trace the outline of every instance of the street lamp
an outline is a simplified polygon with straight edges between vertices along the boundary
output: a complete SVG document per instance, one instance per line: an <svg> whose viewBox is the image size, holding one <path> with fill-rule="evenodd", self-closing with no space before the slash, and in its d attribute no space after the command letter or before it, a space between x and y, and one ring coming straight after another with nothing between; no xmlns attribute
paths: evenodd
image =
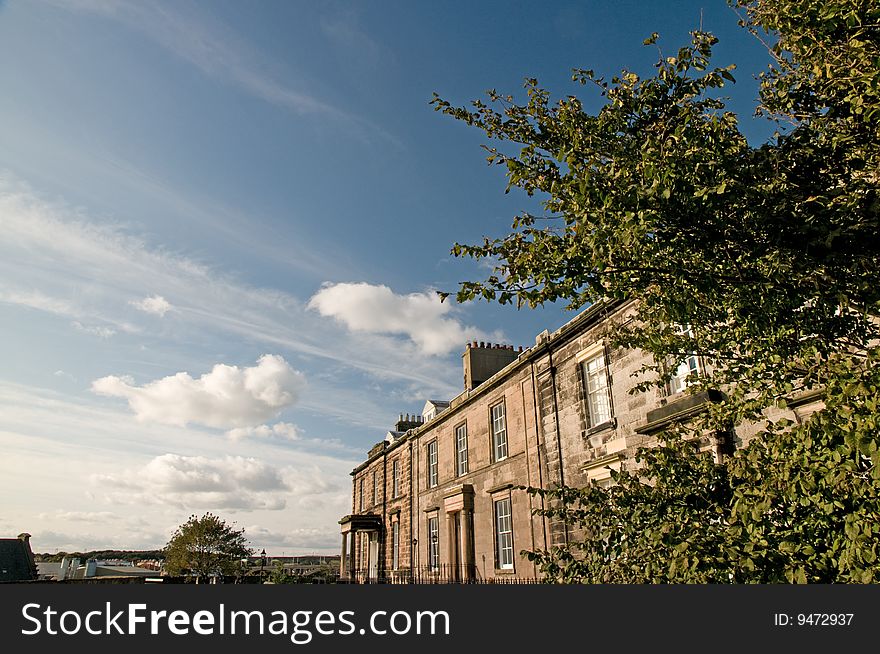
<svg viewBox="0 0 880 654"><path fill-rule="evenodd" d="M264 568L266 561L266 552L264 548L263 548L260 554L261 555L260 562L260 579L262 584L264 574Z"/></svg>

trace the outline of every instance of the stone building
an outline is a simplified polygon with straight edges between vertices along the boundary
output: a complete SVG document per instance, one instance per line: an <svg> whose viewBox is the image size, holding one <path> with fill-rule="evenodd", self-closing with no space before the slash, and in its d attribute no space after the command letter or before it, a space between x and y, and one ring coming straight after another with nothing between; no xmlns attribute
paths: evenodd
<svg viewBox="0 0 880 654"><path fill-rule="evenodd" d="M342 535L341 575L357 581L503 581L537 577L536 567L519 553L524 550L544 549L572 538L565 526L531 514L543 502L520 487L585 486L590 480L610 484L610 471L628 463L639 447L650 444L658 433L673 422L692 415L721 394L684 392L688 374L703 368L698 356L688 357L666 388L631 394L646 355L639 351L610 348L608 341L609 328L632 317L631 303L605 303L588 308L552 334L545 330L528 349L485 343L469 343L463 355L464 391L449 402L427 401L422 416L402 416L384 439L369 451L366 461L353 470L352 512L340 520ZM708 435L702 444L719 459L747 441L754 429ZM794 404L793 412L809 411L806 401Z"/></svg>
<svg viewBox="0 0 880 654"><path fill-rule="evenodd" d="M16 538L6 538L0 539L0 583L11 582L22 582L33 581L37 579L37 569L30 543L30 533L22 533Z"/></svg>

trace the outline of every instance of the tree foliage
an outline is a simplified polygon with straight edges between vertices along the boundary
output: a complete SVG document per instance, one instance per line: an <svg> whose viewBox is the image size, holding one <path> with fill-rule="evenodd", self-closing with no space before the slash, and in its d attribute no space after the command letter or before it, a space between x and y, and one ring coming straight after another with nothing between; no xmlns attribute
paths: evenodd
<svg viewBox="0 0 880 654"><path fill-rule="evenodd" d="M178 527L164 549L166 572L171 575L191 574L199 579L212 575L233 575L241 572L241 559L251 555L253 551L247 545L247 540L242 529L236 529L217 516L209 512L200 517L193 515L183 524Z"/></svg>
<svg viewBox="0 0 880 654"><path fill-rule="evenodd" d="M461 283L458 301L479 298L530 307L561 300L572 309L611 298L634 300L638 319L615 330L614 343L650 352L639 389L663 384L686 356L696 352L709 364L692 389L724 388L726 400L713 406L697 427L719 429L765 417L768 407L782 406L797 392L817 391L827 407L802 425L774 424L722 469L714 469L698 457L681 458L681 445L642 453L646 479L620 475L617 489L556 490L562 518L593 527L571 578L630 580L641 565L643 580L742 581L864 581L876 579L878 456L877 408L880 397L877 366L880 331L880 6L873 0L733 0L745 27L766 43L773 63L762 76L758 113L777 124L774 137L762 144L749 144L721 93L734 79L734 66L712 66L713 35L695 30L691 45L658 60L655 74L644 79L626 70L609 81L589 70L574 70L573 80L600 95L601 109L591 114L574 94L556 101L532 78L525 82L525 103L494 91L467 107L457 107L435 94L433 108L486 132L489 163L505 167L509 187L542 197L543 215L517 215L509 234L473 245L455 244L454 255L499 261L488 279ZM560 578L568 580L569 550L541 560Z"/></svg>

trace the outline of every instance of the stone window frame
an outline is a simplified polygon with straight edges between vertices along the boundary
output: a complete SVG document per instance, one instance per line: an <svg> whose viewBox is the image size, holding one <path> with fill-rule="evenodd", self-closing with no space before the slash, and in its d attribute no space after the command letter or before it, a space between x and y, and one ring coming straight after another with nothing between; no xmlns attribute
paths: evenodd
<svg viewBox="0 0 880 654"><path fill-rule="evenodd" d="M439 450L437 437L426 443L426 472L427 488L430 489L439 486Z"/></svg>
<svg viewBox="0 0 880 654"><path fill-rule="evenodd" d="M391 492L392 498L396 498L400 496L400 456L392 460L392 485Z"/></svg>
<svg viewBox="0 0 880 654"><path fill-rule="evenodd" d="M428 572L438 573L441 567L440 560L440 533L439 506L426 511L426 559Z"/></svg>
<svg viewBox="0 0 880 654"><path fill-rule="evenodd" d="M395 514L391 516L391 570L396 572L400 567L400 523L399 514Z"/></svg>
<svg viewBox="0 0 880 654"><path fill-rule="evenodd" d="M516 563L513 522L513 509L512 484L506 484L498 488L489 490L492 507L493 561L494 569L496 574L516 574ZM498 518L498 506L499 502L507 502L508 511L509 533L509 538L510 564L503 564L501 560L501 548Z"/></svg>
<svg viewBox="0 0 880 654"><path fill-rule="evenodd" d="M489 404L488 410L490 443L490 461L493 463L502 461L510 457L506 407L506 398L502 396L496 401ZM501 418L503 434L503 445L496 439L496 418L494 414L495 409L500 406L502 410ZM503 456L497 455L503 446Z"/></svg>
<svg viewBox="0 0 880 654"><path fill-rule="evenodd" d="M613 385L610 362L610 355L607 344L603 341L599 341L578 352L575 358L581 393L581 404L585 428L585 436L589 436L595 433L616 427L617 421L615 414L612 389ZM589 381L585 368L588 363L594 361L602 356L605 373L605 391L607 395L607 405L609 418L600 422L596 422L591 410Z"/></svg>
<svg viewBox="0 0 880 654"><path fill-rule="evenodd" d="M453 430L455 447L455 459L456 477L460 477L469 473L468 431L467 430L467 420L466 420L455 426ZM459 436L460 430L463 430L463 436L464 449L461 448L461 444L459 440ZM464 454L463 460L462 453Z"/></svg>
<svg viewBox="0 0 880 654"><path fill-rule="evenodd" d="M705 363L702 358L694 352L686 354L684 359L677 367L665 386L666 396L672 396L677 395L686 391L688 387L693 386L696 382L687 380L690 374L701 375L705 370ZM688 325L675 325L676 335L688 335L694 339L693 329ZM671 364L667 362L666 366L667 371L671 368ZM688 371L682 374L682 368L686 368Z"/></svg>

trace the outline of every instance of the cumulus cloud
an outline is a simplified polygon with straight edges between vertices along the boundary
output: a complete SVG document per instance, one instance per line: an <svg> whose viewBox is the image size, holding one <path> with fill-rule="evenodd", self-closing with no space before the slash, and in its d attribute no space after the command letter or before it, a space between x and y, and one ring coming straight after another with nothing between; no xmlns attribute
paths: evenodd
<svg viewBox="0 0 880 654"><path fill-rule="evenodd" d="M327 320L290 292L247 284L227 269L152 244L150 238L132 232L128 224L107 223L57 201L48 201L19 179L0 170L0 217L4 231L0 243L0 303L52 314L87 325L103 325L116 330L118 335L143 331L129 322L133 307L129 302L159 294L173 305L168 317L175 315L174 328L165 335L171 339L185 338L188 344L194 331L212 338L233 339L264 343L268 352L286 351L322 360L322 369L336 365L341 374L322 375L310 381L322 390L303 398L310 410L361 426L381 429L388 413L358 390L339 382L342 375L357 374L380 380L384 390L393 384L410 384L419 387L421 396L451 397L461 390L455 368L439 368L431 357L413 357L416 346L401 339L369 335L341 340L338 329L328 329ZM297 249L292 260L311 276L326 276L327 261ZM226 208L213 206L209 212L192 202L181 208L169 208L205 223L227 213ZM267 250L247 238L259 240L252 231L244 236L235 229L225 235L247 245L255 255L267 259L277 255L275 244ZM222 220L215 227L241 226L238 216ZM143 175L131 175L132 179L143 180ZM101 273L112 269L112 277Z"/></svg>
<svg viewBox="0 0 880 654"><path fill-rule="evenodd" d="M116 502L131 503L167 504L181 507L205 509L249 510L255 509L278 510L286 507L286 496L292 490L279 469L253 458L237 457L210 458L199 456L191 457L168 453L154 458L139 469L122 471L118 473L92 475L91 482L107 490L107 499Z"/></svg>
<svg viewBox="0 0 880 654"><path fill-rule="evenodd" d="M332 317L340 321L351 331L380 334L401 334L410 338L424 354L444 354L463 347L466 342L486 337L484 333L474 327L466 326L450 315L453 310L451 303L442 303L434 292L415 293L404 295L396 294L388 286L363 283L339 283L325 286L310 299L308 307L319 312L323 316Z"/></svg>
<svg viewBox="0 0 880 654"><path fill-rule="evenodd" d="M191 423L222 429L252 427L277 416L280 411L294 403L305 383L303 375L289 366L282 356L269 354L261 356L256 366L242 368L223 364L216 364L211 371L194 380L186 371L138 386L128 377L108 376L95 380L92 384L92 391L101 395L125 398L138 420L181 426Z"/></svg>
<svg viewBox="0 0 880 654"><path fill-rule="evenodd" d="M236 441L251 437L261 438L278 439L289 441L298 441L301 437L300 430L296 425L284 422L280 422L273 425L260 425L252 427L243 427L232 429L227 432L227 436L232 440Z"/></svg>
<svg viewBox="0 0 880 654"><path fill-rule="evenodd" d="M144 312L154 314L163 317L166 313L172 309L172 305L163 297L158 295L153 295L137 301L129 301L133 306Z"/></svg>

